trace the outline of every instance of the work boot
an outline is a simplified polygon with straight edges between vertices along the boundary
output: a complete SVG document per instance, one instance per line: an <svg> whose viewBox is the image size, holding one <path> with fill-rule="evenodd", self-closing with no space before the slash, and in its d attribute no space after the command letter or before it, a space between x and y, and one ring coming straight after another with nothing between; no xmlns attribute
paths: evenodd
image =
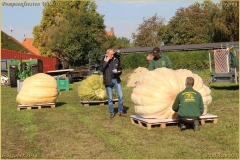
<svg viewBox="0 0 240 160"><path fill-rule="evenodd" d="M180 123L180 131L186 130L186 126L182 123Z"/></svg>
<svg viewBox="0 0 240 160"><path fill-rule="evenodd" d="M199 121L200 120L196 119L194 121L194 131L200 131L200 128Z"/></svg>
<svg viewBox="0 0 240 160"><path fill-rule="evenodd" d="M114 114L110 114L110 118L113 118L115 115Z"/></svg>
<svg viewBox="0 0 240 160"><path fill-rule="evenodd" d="M126 117L126 114L122 112L119 112L119 116Z"/></svg>

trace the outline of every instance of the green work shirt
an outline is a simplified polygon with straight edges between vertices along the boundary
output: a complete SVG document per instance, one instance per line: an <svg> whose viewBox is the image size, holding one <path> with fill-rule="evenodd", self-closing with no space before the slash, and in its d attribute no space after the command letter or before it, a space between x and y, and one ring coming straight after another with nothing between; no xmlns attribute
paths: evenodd
<svg viewBox="0 0 240 160"><path fill-rule="evenodd" d="M186 88L178 94L172 106L173 111L178 112L178 115L185 118L197 118L201 116L203 114L204 108L203 100L201 94L193 89L192 87L188 87Z"/></svg>
<svg viewBox="0 0 240 160"><path fill-rule="evenodd" d="M230 53L231 57L231 61L230 64L231 68L237 68L239 65L239 61L237 55L237 54L234 48L232 48L232 51Z"/></svg>
<svg viewBox="0 0 240 160"><path fill-rule="evenodd" d="M151 71L157 68L161 68L164 67L168 68L172 68L172 64L168 56L162 55L161 58L157 59L153 58L150 62L148 69Z"/></svg>

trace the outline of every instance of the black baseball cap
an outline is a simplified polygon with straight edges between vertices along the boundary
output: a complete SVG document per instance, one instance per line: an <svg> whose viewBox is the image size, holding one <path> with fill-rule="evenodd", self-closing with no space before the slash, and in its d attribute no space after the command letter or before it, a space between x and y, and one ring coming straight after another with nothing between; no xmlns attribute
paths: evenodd
<svg viewBox="0 0 240 160"><path fill-rule="evenodd" d="M160 53L161 51L159 47L154 47L153 52L153 54Z"/></svg>

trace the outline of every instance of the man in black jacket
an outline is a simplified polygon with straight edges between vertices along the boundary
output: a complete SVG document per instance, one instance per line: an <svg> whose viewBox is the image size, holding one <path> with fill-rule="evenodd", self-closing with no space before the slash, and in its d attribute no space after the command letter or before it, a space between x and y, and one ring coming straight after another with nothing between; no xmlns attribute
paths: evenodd
<svg viewBox="0 0 240 160"><path fill-rule="evenodd" d="M116 93L117 91L118 99L118 108L119 116L126 116L123 111L123 94L121 85L121 81L120 76L122 72L122 68L121 63L119 59L114 57L114 50L112 49L108 49L105 56L102 60L99 67L100 71L103 72L103 82L105 86L108 98L108 102L110 113L110 118L112 118L115 116L113 103L112 92L114 86Z"/></svg>

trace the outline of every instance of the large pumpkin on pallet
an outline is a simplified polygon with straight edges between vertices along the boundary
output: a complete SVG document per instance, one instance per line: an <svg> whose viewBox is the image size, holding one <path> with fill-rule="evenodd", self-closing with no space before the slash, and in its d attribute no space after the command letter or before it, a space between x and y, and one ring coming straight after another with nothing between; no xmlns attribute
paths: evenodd
<svg viewBox="0 0 240 160"><path fill-rule="evenodd" d="M138 83L134 89L131 95L131 100L134 104L134 108L136 113L145 118L160 118L158 119L167 118L173 118L178 116L172 109L172 105L176 97L179 92L185 89L185 81L188 76L194 77L195 83L193 88L201 94L203 98L204 106L204 111L203 115L207 113L207 106L212 102L211 91L207 86L203 84L202 78L196 74L194 74L190 71L185 69L174 70L165 68L159 68L152 71L147 72L141 76Z"/></svg>
<svg viewBox="0 0 240 160"><path fill-rule="evenodd" d="M126 86L129 87L135 87L138 82L138 81L141 76L142 75L146 72L150 71L146 68L142 67L138 67L138 68L134 70L134 71L130 76L128 80L128 82Z"/></svg>
<svg viewBox="0 0 240 160"><path fill-rule="evenodd" d="M43 73L39 73L25 79L22 85L22 87L16 98L16 100L19 104L26 105L40 104L47 103L51 103L55 101L57 99L58 95L57 84L56 79L49 75Z"/></svg>
<svg viewBox="0 0 240 160"><path fill-rule="evenodd" d="M108 99L106 91L105 86L103 83L103 76L101 75L97 75L93 74L82 81L78 88L78 94L80 98L81 101L103 101ZM113 99L117 97L115 91L113 91Z"/></svg>

